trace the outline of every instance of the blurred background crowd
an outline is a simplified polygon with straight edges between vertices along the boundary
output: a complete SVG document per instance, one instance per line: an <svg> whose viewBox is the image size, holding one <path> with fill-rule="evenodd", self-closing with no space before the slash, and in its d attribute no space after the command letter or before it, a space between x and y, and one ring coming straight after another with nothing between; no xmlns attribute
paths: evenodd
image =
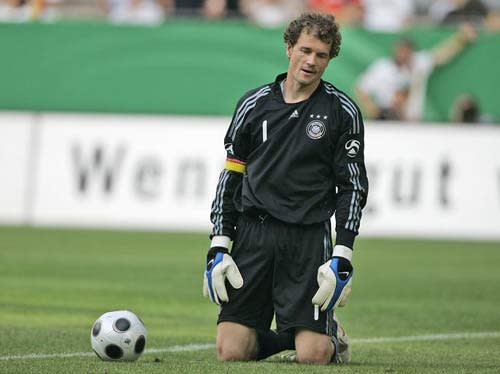
<svg viewBox="0 0 500 374"><path fill-rule="evenodd" d="M155 24L163 22L172 16L191 16L212 19L239 17L247 18L264 27L276 27L285 23L305 10L318 10L335 13L341 24L362 26L370 30L394 32L416 24L427 23L444 25L467 21L492 30L500 30L500 0L0 0L0 21L24 21L39 19L48 21L67 18L76 19L94 18L102 17L114 22L122 22L146 24Z"/></svg>
<svg viewBox="0 0 500 374"><path fill-rule="evenodd" d="M193 17L208 20L233 19L245 19L263 28L280 28L303 11L312 10L334 13L340 25L362 28L374 33L390 33L400 35L407 29L424 25L437 26L455 26L456 31L450 38L426 50L419 50L410 39L400 38L394 43L392 55L374 60L353 84L353 91L366 118L379 120L422 121L428 80L434 69L450 62L471 44L475 42L479 30L494 33L500 33L500 0L0 0L0 22L27 22L31 21L54 22L61 20L107 20L112 23L143 25L158 25L174 18ZM463 92L455 100L449 111L449 121L465 123L489 123L497 121L482 113L478 101L471 93Z"/></svg>

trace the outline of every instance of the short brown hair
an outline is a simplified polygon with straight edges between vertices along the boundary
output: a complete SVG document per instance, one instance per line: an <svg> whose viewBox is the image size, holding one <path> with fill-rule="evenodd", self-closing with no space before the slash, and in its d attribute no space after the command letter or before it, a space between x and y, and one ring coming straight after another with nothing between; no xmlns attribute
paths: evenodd
<svg viewBox="0 0 500 374"><path fill-rule="evenodd" d="M339 53L341 41L339 26L335 21L335 18L332 14L314 13L305 13L290 23L284 33L284 40L287 45L294 46L297 42L303 30L307 30L307 33L311 33L320 40L325 43L331 43L330 55L330 59L336 57Z"/></svg>

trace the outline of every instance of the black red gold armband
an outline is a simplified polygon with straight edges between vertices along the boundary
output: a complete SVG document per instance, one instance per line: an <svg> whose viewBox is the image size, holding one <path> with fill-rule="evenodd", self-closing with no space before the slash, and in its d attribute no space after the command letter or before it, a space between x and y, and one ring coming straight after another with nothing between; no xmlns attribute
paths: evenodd
<svg viewBox="0 0 500 374"><path fill-rule="evenodd" d="M227 157L225 164L225 169L239 173L244 173L246 163L237 159Z"/></svg>

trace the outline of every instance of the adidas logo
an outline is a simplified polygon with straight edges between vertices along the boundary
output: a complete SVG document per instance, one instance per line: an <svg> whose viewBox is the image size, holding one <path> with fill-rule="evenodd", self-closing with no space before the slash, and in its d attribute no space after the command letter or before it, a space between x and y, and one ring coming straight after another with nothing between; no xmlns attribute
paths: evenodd
<svg viewBox="0 0 500 374"><path fill-rule="evenodd" d="M298 118L299 116L299 114L297 110L293 110L295 111L290 115L289 119L294 118Z"/></svg>

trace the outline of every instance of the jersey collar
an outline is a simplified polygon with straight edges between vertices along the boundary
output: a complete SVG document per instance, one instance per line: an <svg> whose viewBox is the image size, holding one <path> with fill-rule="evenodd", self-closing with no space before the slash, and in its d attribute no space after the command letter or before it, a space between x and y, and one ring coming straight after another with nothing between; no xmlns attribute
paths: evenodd
<svg viewBox="0 0 500 374"><path fill-rule="evenodd" d="M290 104L286 103L285 103L280 83L284 80L286 79L287 75L286 71L285 73L281 73L277 75L273 84L272 91L275 98L277 100L288 105L293 105L301 103L305 101L309 100L318 94L324 86L324 82L321 78L320 83L316 89L311 95L309 98L300 102Z"/></svg>

